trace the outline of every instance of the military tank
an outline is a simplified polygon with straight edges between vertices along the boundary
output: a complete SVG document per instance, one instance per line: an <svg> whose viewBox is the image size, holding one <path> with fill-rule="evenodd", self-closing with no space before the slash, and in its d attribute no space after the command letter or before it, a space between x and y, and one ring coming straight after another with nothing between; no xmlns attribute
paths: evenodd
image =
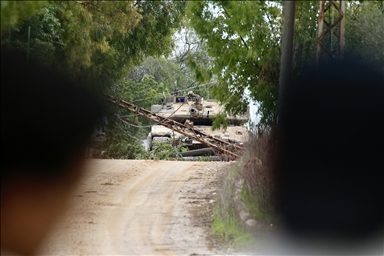
<svg viewBox="0 0 384 256"><path fill-rule="evenodd" d="M151 106L151 112L155 113L174 120L194 129L210 135L222 140L241 145L248 140L248 132L246 128L241 125L247 122L249 118L249 111L245 115L227 116L229 125L225 130L221 129L212 131L212 124L218 114L223 112L223 108L215 99L205 99L191 91L181 97L176 90L170 97L163 96L161 100L156 104ZM150 151L155 141L166 143L172 141L176 144L181 143L191 151L182 153L183 156L192 156L213 155L217 153L213 149L209 148L201 142L194 140L163 126L159 123L152 126L147 139Z"/></svg>

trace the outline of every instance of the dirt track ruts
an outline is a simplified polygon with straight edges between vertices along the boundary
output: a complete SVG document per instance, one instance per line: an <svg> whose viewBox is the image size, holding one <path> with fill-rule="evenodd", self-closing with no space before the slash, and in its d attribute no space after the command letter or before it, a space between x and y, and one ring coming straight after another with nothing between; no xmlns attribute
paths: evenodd
<svg viewBox="0 0 384 256"><path fill-rule="evenodd" d="M215 198L217 169L228 163L201 162L117 160L88 160L86 168L86 173L73 199L73 206L46 242L41 250L41 254L70 255L179 255L202 254L220 254L219 250L213 245L210 239L210 216Z"/></svg>

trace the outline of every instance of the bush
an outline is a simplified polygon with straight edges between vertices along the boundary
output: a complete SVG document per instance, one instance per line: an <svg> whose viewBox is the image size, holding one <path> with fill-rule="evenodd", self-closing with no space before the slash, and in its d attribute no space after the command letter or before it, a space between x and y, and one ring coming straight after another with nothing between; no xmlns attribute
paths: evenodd
<svg viewBox="0 0 384 256"><path fill-rule="evenodd" d="M172 146L173 142L173 139L171 139L166 143L159 141L154 141L152 145L152 150L148 152L147 156L145 157L146 159L161 160L168 160L171 158L176 158L182 160L182 156L176 156L176 153L174 147ZM177 152L179 153L187 151L188 149L182 145L177 145Z"/></svg>

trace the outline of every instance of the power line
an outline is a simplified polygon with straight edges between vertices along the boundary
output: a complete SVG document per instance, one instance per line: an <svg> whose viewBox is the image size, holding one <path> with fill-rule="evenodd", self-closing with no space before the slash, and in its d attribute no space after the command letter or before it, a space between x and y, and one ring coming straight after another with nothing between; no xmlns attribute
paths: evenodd
<svg viewBox="0 0 384 256"><path fill-rule="evenodd" d="M147 128L152 127L152 125L142 126L132 124L124 120L123 120L121 116L117 114L115 114L116 117L123 122L128 125L133 127L140 128ZM183 104L180 105L174 112L170 114L167 118L169 118L175 114L185 103L184 101ZM165 120L163 121L155 124L160 124L164 122L165 121L167 120Z"/></svg>
<svg viewBox="0 0 384 256"><path fill-rule="evenodd" d="M116 117L121 121L127 125L138 128L148 128L152 126L152 125L141 126L132 124L128 122L121 118L122 117L117 114L115 114L115 118Z"/></svg>
<svg viewBox="0 0 384 256"><path fill-rule="evenodd" d="M140 139L130 134L124 130L120 127L121 131L128 136L133 138L136 139L136 140L141 142L143 140L141 139ZM123 120L119 119L125 124L129 124L127 123Z"/></svg>
<svg viewBox="0 0 384 256"><path fill-rule="evenodd" d="M185 88L178 91L185 91L195 88L202 86L207 86L213 84L211 83L206 83L208 84L203 84L191 87ZM150 99L153 99L154 96L150 97L141 99L134 100L129 102L135 103L134 102L142 101ZM157 95L162 95L162 93L156 93L158 94L154 94Z"/></svg>

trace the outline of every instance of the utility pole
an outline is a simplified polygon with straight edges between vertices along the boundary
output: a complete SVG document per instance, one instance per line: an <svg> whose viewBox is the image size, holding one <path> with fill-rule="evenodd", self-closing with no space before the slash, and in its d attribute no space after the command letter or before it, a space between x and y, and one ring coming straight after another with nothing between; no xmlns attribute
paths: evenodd
<svg viewBox="0 0 384 256"><path fill-rule="evenodd" d="M341 59L343 55L345 43L344 35L345 31L345 0L320 0L319 16L318 23L317 50L317 66L321 63L322 59L323 51L332 59ZM327 12L328 14L328 20L325 19ZM333 36L337 38L337 40L333 40ZM338 45L333 45L335 41ZM326 43L328 40L329 44L327 46ZM325 23L326 27L323 27ZM336 17L333 16L336 14Z"/></svg>
<svg viewBox="0 0 384 256"><path fill-rule="evenodd" d="M279 137L283 136L281 129L284 125L284 111L286 104L287 99L287 95L290 89L292 68L293 54L294 23L295 17L296 1L285 1L283 9L284 14L282 42L282 50L280 70L279 86L278 121L278 135Z"/></svg>

